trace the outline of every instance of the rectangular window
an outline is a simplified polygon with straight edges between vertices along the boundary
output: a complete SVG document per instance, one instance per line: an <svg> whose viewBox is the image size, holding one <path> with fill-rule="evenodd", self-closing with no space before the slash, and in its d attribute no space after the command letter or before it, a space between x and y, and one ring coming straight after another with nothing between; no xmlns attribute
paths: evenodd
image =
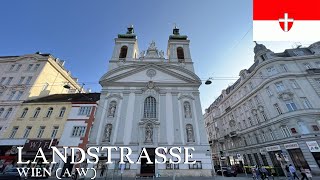
<svg viewBox="0 0 320 180"><path fill-rule="evenodd" d="M276 71L275 67L271 66L273 67L268 67L267 70L268 74L271 75L277 74L277 69Z"/></svg>
<svg viewBox="0 0 320 180"><path fill-rule="evenodd" d="M45 128L45 126L40 126L38 133L37 138L41 138L44 132Z"/></svg>
<svg viewBox="0 0 320 180"><path fill-rule="evenodd" d="M313 132L314 131L319 131L319 127L316 125L312 125Z"/></svg>
<svg viewBox="0 0 320 180"><path fill-rule="evenodd" d="M274 134L272 130L269 130L270 135L270 139L273 140L275 140L275 138Z"/></svg>
<svg viewBox="0 0 320 180"><path fill-rule="evenodd" d="M305 109L309 109L312 108L311 104L307 98L306 97L302 97L300 98L302 102Z"/></svg>
<svg viewBox="0 0 320 180"><path fill-rule="evenodd" d="M288 72L288 70L285 64L281 64L280 66L282 71L284 72Z"/></svg>
<svg viewBox="0 0 320 180"><path fill-rule="evenodd" d="M246 122L247 121L243 120L243 127L246 128L247 126Z"/></svg>
<svg viewBox="0 0 320 180"><path fill-rule="evenodd" d="M286 102L286 106L287 106L289 112L296 111L297 109L297 108L294 102Z"/></svg>
<svg viewBox="0 0 320 180"><path fill-rule="evenodd" d="M9 71L12 71L14 69L15 65L11 65L9 69Z"/></svg>
<svg viewBox="0 0 320 180"><path fill-rule="evenodd" d="M26 81L25 84L28 85L30 84L32 77L33 76L29 76Z"/></svg>
<svg viewBox="0 0 320 180"><path fill-rule="evenodd" d="M16 92L17 91L11 91L8 97L8 100L12 100Z"/></svg>
<svg viewBox="0 0 320 180"><path fill-rule="evenodd" d="M26 70L27 71L31 71L31 69L33 66L33 64L29 64Z"/></svg>
<svg viewBox="0 0 320 180"><path fill-rule="evenodd" d="M291 135L289 129L288 130L287 126L282 126L281 129L282 133L284 138L290 137Z"/></svg>
<svg viewBox="0 0 320 180"><path fill-rule="evenodd" d="M13 127L12 131L9 137L10 138L14 138L17 132L19 127Z"/></svg>
<svg viewBox="0 0 320 180"><path fill-rule="evenodd" d="M297 80L292 79L291 78L290 83L292 87L292 88L296 89L300 87L299 86L296 81Z"/></svg>
<svg viewBox="0 0 320 180"><path fill-rule="evenodd" d="M268 88L267 86L266 91L269 96L272 96L273 94L269 87Z"/></svg>
<svg viewBox="0 0 320 180"><path fill-rule="evenodd" d="M84 126L75 126L73 127L72 136L77 137L84 137L86 127Z"/></svg>
<svg viewBox="0 0 320 180"><path fill-rule="evenodd" d="M274 107L278 114L278 115L282 114L282 112L278 104L276 104L278 103L274 104Z"/></svg>
<svg viewBox="0 0 320 180"><path fill-rule="evenodd" d="M51 138L55 138L57 134L59 127L60 126L54 126L53 129L51 136Z"/></svg>
<svg viewBox="0 0 320 180"><path fill-rule="evenodd" d="M91 106L84 106L80 107L78 115L90 115L91 110Z"/></svg>
<svg viewBox="0 0 320 180"><path fill-rule="evenodd" d="M202 165L201 161L196 161L196 163L194 164L189 164L189 169L202 169Z"/></svg>
<svg viewBox="0 0 320 180"><path fill-rule="evenodd" d="M23 84L23 82L25 78L26 77L22 76L19 81L18 84Z"/></svg>
<svg viewBox="0 0 320 180"><path fill-rule="evenodd" d="M251 81L249 84L250 89L253 90L254 88L253 83Z"/></svg>
<svg viewBox="0 0 320 180"><path fill-rule="evenodd" d="M9 77L9 78L6 83L5 85L10 85L11 81L12 83L13 77Z"/></svg>
<svg viewBox="0 0 320 180"><path fill-rule="evenodd" d="M320 68L320 62L317 62L315 63L317 68Z"/></svg>
<svg viewBox="0 0 320 180"><path fill-rule="evenodd" d="M24 133L23 138L28 138L30 132L32 128L33 127L27 126Z"/></svg>
<svg viewBox="0 0 320 180"><path fill-rule="evenodd" d="M249 103L250 108L253 108L254 106L252 100L250 98Z"/></svg>
<svg viewBox="0 0 320 180"><path fill-rule="evenodd" d="M20 64L19 64L16 69L15 71L19 71L21 69L22 65Z"/></svg>
<svg viewBox="0 0 320 180"><path fill-rule="evenodd" d="M279 82L275 83L276 88L278 92L281 92L285 91L286 88L285 87L283 83L282 82Z"/></svg>
<svg viewBox="0 0 320 180"><path fill-rule="evenodd" d="M36 71L37 71L40 65L41 64L36 64L33 70Z"/></svg>
<svg viewBox="0 0 320 180"><path fill-rule="evenodd" d="M2 85L4 82L6 78L7 77L2 77L0 81L0 85Z"/></svg>
<svg viewBox="0 0 320 180"><path fill-rule="evenodd" d="M16 97L15 96L15 100L19 100L23 94L23 91L18 91L18 93Z"/></svg>
<svg viewBox="0 0 320 180"><path fill-rule="evenodd" d="M257 104L260 104L260 100L258 96L256 96L258 95L254 96L254 99Z"/></svg>
<svg viewBox="0 0 320 180"><path fill-rule="evenodd" d="M304 65L306 69L311 69L312 68L309 63L305 63L302 65Z"/></svg>

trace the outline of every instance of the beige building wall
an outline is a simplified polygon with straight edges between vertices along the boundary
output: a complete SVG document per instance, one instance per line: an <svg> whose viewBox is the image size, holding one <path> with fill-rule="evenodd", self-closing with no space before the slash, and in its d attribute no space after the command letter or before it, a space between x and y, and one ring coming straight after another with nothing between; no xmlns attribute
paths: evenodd
<svg viewBox="0 0 320 180"><path fill-rule="evenodd" d="M29 139L33 139L37 138L38 133L41 126L45 126L45 129L41 139L50 139L53 130L55 126L58 126L59 128L55 138L60 138L69 113L71 109L71 103L67 102L63 103L59 102L55 102L53 103L25 103L21 105L16 114L11 124L8 129L5 133L3 138L10 138L10 136L14 127L18 127L18 130L13 138L15 139L24 138L25 130L28 126L32 128L27 138ZM42 108L41 109L39 115L35 118L33 117L35 112L38 107ZM60 111L63 106L66 110L63 117L59 117ZM53 111L50 117L46 117L48 110L52 106ZM24 118L20 118L25 108L28 108L28 111Z"/></svg>

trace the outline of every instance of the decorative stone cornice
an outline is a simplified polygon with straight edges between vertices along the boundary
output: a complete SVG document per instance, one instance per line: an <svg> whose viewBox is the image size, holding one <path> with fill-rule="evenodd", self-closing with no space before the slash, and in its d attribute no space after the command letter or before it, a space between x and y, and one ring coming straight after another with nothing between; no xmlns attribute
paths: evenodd
<svg viewBox="0 0 320 180"><path fill-rule="evenodd" d="M184 98L192 100L194 100L194 97L188 94L181 94L178 98L178 100L180 100Z"/></svg>
<svg viewBox="0 0 320 180"><path fill-rule="evenodd" d="M113 94L108 94L110 95L106 96L106 99L114 98L119 99L123 99L123 97L119 94L111 93Z"/></svg>

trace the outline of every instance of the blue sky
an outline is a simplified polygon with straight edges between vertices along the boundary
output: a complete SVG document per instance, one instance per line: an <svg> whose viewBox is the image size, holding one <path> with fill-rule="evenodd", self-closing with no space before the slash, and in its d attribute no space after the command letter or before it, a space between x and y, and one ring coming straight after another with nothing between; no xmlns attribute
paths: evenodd
<svg viewBox="0 0 320 180"><path fill-rule="evenodd" d="M153 39L159 50L166 50L168 37L172 32L173 23L176 23L180 29L181 34L188 35L191 42L191 52L196 72L200 78L205 80L209 77L233 77L229 80L215 80L211 86L202 85L200 89L203 110L221 93L221 91L238 78L238 74L241 69L249 68L253 62L252 21L252 0L243 0L239 1L231 0L163 0L159 1L151 0L119 0L115 1L99 0L57 0L53 1L33 0L26 1L8 0L1 0L0 5L0 56L32 54L38 51L52 54L56 57L66 61L66 66L79 81L86 83L86 88L90 88L94 91L100 91L99 79L107 70L107 63L111 56L115 38L118 33L125 33L127 25L133 24L137 35L140 50L145 50ZM273 51L278 52L291 47L294 42L261 42ZM303 45L311 44L302 42Z"/></svg>

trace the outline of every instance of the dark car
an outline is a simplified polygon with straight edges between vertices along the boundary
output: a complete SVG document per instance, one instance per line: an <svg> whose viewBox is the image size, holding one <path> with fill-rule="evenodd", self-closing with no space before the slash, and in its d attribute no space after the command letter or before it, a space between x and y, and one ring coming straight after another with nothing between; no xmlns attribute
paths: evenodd
<svg viewBox="0 0 320 180"><path fill-rule="evenodd" d="M222 171L223 172L223 176L230 177L232 176L235 177L237 176L237 173L233 168L229 167L222 167L222 170L220 169L217 170L217 175L222 175Z"/></svg>
<svg viewBox="0 0 320 180"><path fill-rule="evenodd" d="M17 169L18 168L11 168L7 170L2 174L0 176L0 180L18 180L27 179L26 177L22 176L21 177Z"/></svg>

